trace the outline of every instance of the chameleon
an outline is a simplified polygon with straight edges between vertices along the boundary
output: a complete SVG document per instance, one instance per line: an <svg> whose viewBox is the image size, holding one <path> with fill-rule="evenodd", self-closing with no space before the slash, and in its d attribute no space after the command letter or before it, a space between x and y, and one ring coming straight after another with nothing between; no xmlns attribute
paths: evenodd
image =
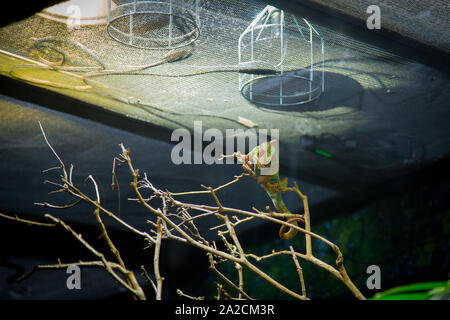
<svg viewBox="0 0 450 320"><path fill-rule="evenodd" d="M267 193L276 209L280 213L291 213L285 204L282 197L283 192L287 189L288 179L287 177L280 179L279 171L278 152L278 143L275 139L271 141L263 143L255 147L247 155L237 155L238 161L243 162L243 169L248 172ZM290 228L287 232L283 231L287 228L283 225L279 232L280 239L289 240L295 237L298 232L298 229ZM287 222L298 226L297 221L304 223L304 219L300 218L292 218L287 220Z"/></svg>

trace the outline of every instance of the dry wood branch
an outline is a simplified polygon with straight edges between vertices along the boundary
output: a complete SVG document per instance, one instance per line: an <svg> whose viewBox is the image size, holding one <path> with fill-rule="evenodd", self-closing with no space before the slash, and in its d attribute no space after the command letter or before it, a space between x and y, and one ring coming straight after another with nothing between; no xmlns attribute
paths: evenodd
<svg viewBox="0 0 450 320"><path fill-rule="evenodd" d="M215 283L217 287L218 293L216 297L217 300L220 300L221 296L222 292L224 296L224 297L229 300L236 300L238 299L234 298L224 289L222 284L215 282Z"/></svg>
<svg viewBox="0 0 450 320"><path fill-rule="evenodd" d="M264 212L254 207L251 208L258 214L270 216L278 218L304 218L304 216L303 214L285 213L280 213L272 211L270 212Z"/></svg>
<svg viewBox="0 0 450 320"><path fill-rule="evenodd" d="M217 192L220 190L228 187L238 182L243 178L247 176L250 176L250 174L246 173L242 173L241 175L237 176L235 176L235 179L231 181L213 189L211 189L215 192ZM172 196L194 195L203 194L207 194L211 192L210 190L204 190L200 191L191 191L187 192L173 193L169 192L169 195Z"/></svg>
<svg viewBox="0 0 450 320"><path fill-rule="evenodd" d="M20 223L24 223L28 225L42 226L47 227L55 227L56 225L57 224L53 224L38 222L20 218L16 215L12 216L1 213L0 212L0 217L10 220L12 220Z"/></svg>
<svg viewBox="0 0 450 320"><path fill-rule="evenodd" d="M67 180L67 176L68 177L66 172L64 163L63 162L59 156L53 148L49 142L47 138L44 130L42 126L40 120L38 123L42 134L44 138L47 145L53 153L57 159L60 164L62 170L64 174L64 176Z"/></svg>
<svg viewBox="0 0 450 320"><path fill-rule="evenodd" d="M239 294L238 298L241 299L242 299L242 294L244 287L243 270L242 266L238 263L235 263L235 267L238 272L239 286Z"/></svg>
<svg viewBox="0 0 450 320"><path fill-rule="evenodd" d="M116 247L112 241L102 220L100 214L99 208L95 208L94 213L95 217L100 227L102 234L102 236L105 240L108 246L116 258L117 261L124 271L124 275L126 279L128 285L143 296L144 294L142 289L136 279L133 272L128 271L118 249ZM94 179L90 176L92 180L96 187L98 187ZM133 295L134 298L142 298L138 294L137 296Z"/></svg>
<svg viewBox="0 0 450 320"><path fill-rule="evenodd" d="M111 185L113 192L116 186L117 186L118 207L117 213L118 211L118 215L120 218L121 200L120 191L120 187L118 179L116 173L116 162L121 163L123 163L124 162L120 159L116 157L115 156L113 160L112 177L112 183Z"/></svg>
<svg viewBox="0 0 450 320"><path fill-rule="evenodd" d="M304 214L305 228L307 231L311 231L310 218L308 199L307 196L302 193L298 187L297 183L295 181L294 183L294 187L292 188L285 188L289 191L292 191L296 193L301 199L303 203L304 209ZM311 235L309 234L305 234L306 246L306 254L309 256L313 255L312 254L312 250Z"/></svg>
<svg viewBox="0 0 450 320"><path fill-rule="evenodd" d="M228 216L221 216L221 220L222 218L224 220L227 227L229 233L232 239L241 259L246 260L245 253L241 245L237 236L234 228L231 224L230 220L229 220Z"/></svg>
<svg viewBox="0 0 450 320"><path fill-rule="evenodd" d="M187 298L191 300L196 300L198 301L205 300L205 297L204 296L196 297L189 295L186 294L181 291L183 290L177 289L177 294L183 297Z"/></svg>
<svg viewBox="0 0 450 320"><path fill-rule="evenodd" d="M141 267L141 273L145 278L152 286L155 292L155 296L157 295L157 291L158 291L157 287L154 281L153 281L143 265Z"/></svg>
<svg viewBox="0 0 450 320"><path fill-rule="evenodd" d="M77 234L71 227L61 220L50 215L46 214L45 216L56 223L60 225L67 231L76 239L86 248L93 254L101 260L106 270L115 280L132 294L136 298L141 300L145 300L145 295L142 289L137 282L133 283L133 287L124 281L113 269L118 269L122 275L128 278L132 272L125 269L122 265L118 265L114 263L109 262L102 253L99 252L94 248L86 241L82 238L81 234Z"/></svg>
<svg viewBox="0 0 450 320"><path fill-rule="evenodd" d="M97 183L91 174L87 178L92 182L95 192L95 199L90 197L72 182L73 164L68 174L63 162L49 142L42 127L39 123L45 142L57 159L60 165L47 171L59 168L62 172L60 181L45 181L59 189L53 192L67 192L76 198L70 205L56 205L48 203L37 203L40 205L52 208L67 209L83 201L91 205L94 211L94 215L103 237L117 262L110 262L79 235L72 230L65 222L50 215L45 215L56 224L63 227L96 257L98 261L51 265L47 266L37 266L30 273L40 269L62 268L71 265L103 267L111 276L137 299L145 299L145 296L133 273L127 269L119 251L109 236L101 215L105 214L110 217L117 223L148 241L149 246L154 245L153 270L155 280L154 282L143 266L141 268L143 275L152 286L157 300L162 299L162 287L164 279L161 275L159 263L160 255L164 253L161 249L162 239L170 239L191 245L204 251L209 258L210 268L219 278L236 291L238 297L234 297L223 288L222 284L217 283L217 298L238 299L252 299L244 290L244 272L250 271L279 291L296 299L307 300L304 275L298 259L308 261L332 274L342 281L357 298L365 299L347 275L342 254L337 246L323 237L311 232L310 215L307 196L303 194L295 182L293 187L283 187L282 192L295 192L303 202L304 214L290 214L275 212L266 207L266 212L254 208L250 211L227 207L219 199L219 191L232 186L247 176L251 176L252 172L245 172L226 183L215 188L203 186L206 190L174 193L156 188L145 173L141 179L139 171L134 168L129 149L120 143L121 153L113 160L112 179L112 188L118 187L119 207L120 213L120 195L118 179L116 172L116 164L126 164L131 175L130 186L135 195L133 200L147 210L154 221L147 220L150 229L148 233L137 229L100 204L100 197ZM260 256L247 252L235 231L239 225L251 223L257 220L261 220L297 230L305 236L306 248L305 254L296 252L292 246L287 250L276 251ZM288 255L293 259L300 281L301 293L289 289L282 283L263 271L256 263L282 255ZM336 268L315 257L312 250L312 238L319 240L331 248L336 255ZM222 250L213 242L208 241L196 224L202 218L217 217L217 224L211 228L223 242ZM178 200L181 195L210 194L217 206L189 203ZM232 262L238 274L238 284L219 271L218 266L224 262ZM295 225L284 219L289 218L304 219L304 228ZM193 297L177 290L179 295L189 299L199 300L205 297ZM6 217L21 222L27 221L16 217ZM160 206L154 205L154 201L160 201ZM235 153L234 157L244 157Z"/></svg>
<svg viewBox="0 0 450 320"><path fill-rule="evenodd" d="M291 250L293 260L296 266L297 271L298 273L301 286L302 290L302 294L306 299L306 289L304 280L303 273L302 269L299 263L296 255L294 250L292 246L290 246L290 252Z"/></svg>
<svg viewBox="0 0 450 320"><path fill-rule="evenodd" d="M247 299L252 300L253 300L241 287L237 285L227 277L219 271L216 267L216 262L213 257L213 256L209 254L208 257L209 257L210 265L210 269L223 280L229 285L238 291L240 296L242 296L241 295Z"/></svg>
<svg viewBox="0 0 450 320"><path fill-rule="evenodd" d="M161 300L162 298L162 287L164 278L162 277L161 276L159 266L159 259L161 246L162 238L162 231L161 220L162 219L158 218L157 223L157 237L155 245L154 256L154 272L156 279L157 288L156 293L156 300Z"/></svg>
<svg viewBox="0 0 450 320"><path fill-rule="evenodd" d="M15 281L20 282L32 275L34 273L40 270L49 270L66 269L72 266L85 267L93 267L104 268L104 264L103 261L91 261L85 262L81 261L73 263L65 263L63 264L59 260L57 264L49 265L38 265L34 266L31 270L20 277ZM110 262L111 268L114 269L121 269L121 266L112 262Z"/></svg>
<svg viewBox="0 0 450 320"><path fill-rule="evenodd" d="M83 200L79 199L78 200L70 204L64 205L54 205L46 202L44 203L34 203L34 205L39 206L43 206L48 208L59 209L66 209L74 207L80 203Z"/></svg>

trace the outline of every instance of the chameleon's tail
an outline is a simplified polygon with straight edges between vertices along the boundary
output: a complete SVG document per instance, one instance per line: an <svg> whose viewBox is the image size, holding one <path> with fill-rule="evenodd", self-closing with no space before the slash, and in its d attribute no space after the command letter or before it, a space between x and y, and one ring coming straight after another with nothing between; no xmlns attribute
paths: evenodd
<svg viewBox="0 0 450 320"><path fill-rule="evenodd" d="M285 240L289 240L293 238L298 234L298 230L293 228L289 228L289 229L286 233L285 230L287 227L288 226L282 225L281 229L280 227L279 235L281 239ZM288 223L292 223L293 225L298 226L297 220L298 221L303 221L302 219L298 218L294 218L287 220Z"/></svg>
<svg viewBox="0 0 450 320"><path fill-rule="evenodd" d="M277 210L281 213L291 213L287 207L284 203L281 193L272 193L274 194L269 194L272 201ZM290 228L288 226L284 225L280 228L279 234L280 238L284 240L289 240L293 238L298 234L298 230L294 228ZM298 226L298 221L304 223L304 219L297 217L296 218L292 218L287 220L288 223L292 223L293 225ZM289 228L289 229L286 233L285 230L287 228Z"/></svg>

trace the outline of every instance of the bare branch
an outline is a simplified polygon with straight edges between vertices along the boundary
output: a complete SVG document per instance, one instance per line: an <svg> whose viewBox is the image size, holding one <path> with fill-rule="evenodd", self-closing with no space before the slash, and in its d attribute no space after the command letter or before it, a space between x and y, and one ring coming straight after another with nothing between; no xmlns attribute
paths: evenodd
<svg viewBox="0 0 450 320"><path fill-rule="evenodd" d="M49 203L45 202L46 203L34 203L34 205L39 206L43 206L48 208L61 209L66 209L71 208L79 204L82 200L80 199L73 203L65 205L53 205Z"/></svg>
<svg viewBox="0 0 450 320"><path fill-rule="evenodd" d="M155 245L154 256L154 272L156 279L157 286L156 295L156 300L161 300L162 298L162 286L164 278L162 278L160 273L159 266L159 258L161 246L162 236L162 231L161 220L162 219L158 218L157 223L157 237Z"/></svg>
<svg viewBox="0 0 450 320"><path fill-rule="evenodd" d="M183 297L185 297L191 300L196 300L198 301L205 300L205 297L201 296L202 297L196 297L188 295L184 293L179 289L177 289L177 294Z"/></svg>
<svg viewBox="0 0 450 320"><path fill-rule="evenodd" d="M113 269L113 264L123 275L127 275L131 272L124 268L120 264L120 268L117 267L117 265L107 261L103 254L99 252L95 249L87 242L82 238L81 234L77 234L74 230L63 221L48 214L44 216L60 225L66 230L86 248L93 254L99 258L102 261L105 268L110 275L120 284L131 293L132 293L134 297L141 299L145 299L145 295L140 287L136 288L131 287L130 285L123 280L115 273Z"/></svg>
<svg viewBox="0 0 450 320"><path fill-rule="evenodd" d="M245 298L249 300L253 300L243 289L238 286L232 281L218 270L215 265L216 264L212 256L213 255L207 255L209 256L210 264L210 269L214 272L223 280L232 287L238 291L240 295L244 296Z"/></svg>
<svg viewBox="0 0 450 320"><path fill-rule="evenodd" d="M65 166L63 162L59 156L53 148L49 142L47 138L44 130L42 126L40 121L38 121L39 126L43 136L47 145L53 153L57 159L60 164L61 168L64 173L64 177L67 178L67 174L65 170Z"/></svg>
<svg viewBox="0 0 450 320"><path fill-rule="evenodd" d="M17 279L16 282L20 282L32 275L34 273L40 270L47 270L66 269L69 267L73 266L86 267L95 267L104 268L104 263L101 261L94 261L84 262L80 261L75 263L68 263L62 264L59 260L57 264L49 265L38 265L34 266L31 270ZM117 264L111 262L110 265L112 269L121 269L121 266Z"/></svg>
<svg viewBox="0 0 450 320"><path fill-rule="evenodd" d="M242 293L244 290L244 283L243 274L243 270L242 266L238 263L235 263L235 267L238 272L239 286L239 294L238 298L241 299L242 299Z"/></svg>
<svg viewBox="0 0 450 320"><path fill-rule="evenodd" d="M18 217L17 215L11 216L1 213L0 212L0 217L18 222L27 224L28 225L42 226L47 227L53 227L57 225L55 224L51 224L34 221L23 219Z"/></svg>
<svg viewBox="0 0 450 320"><path fill-rule="evenodd" d="M97 184L95 180L92 176L93 175L90 175L86 178L89 179L90 179L94 185L96 193L96 196L98 204L100 204L100 199L99 192Z"/></svg>
<svg viewBox="0 0 450 320"><path fill-rule="evenodd" d="M155 283L150 277L144 266L142 264L141 268L142 274L146 279L152 286L155 292L155 295L157 295L157 290L158 292L157 285L156 287Z"/></svg>
<svg viewBox="0 0 450 320"><path fill-rule="evenodd" d="M294 250L292 246L290 246L290 252L291 250L293 260L296 266L297 271L299 276L299 278L301 285L302 290L302 294L306 299L306 289L304 280L303 273L302 269L299 263L296 255Z"/></svg>

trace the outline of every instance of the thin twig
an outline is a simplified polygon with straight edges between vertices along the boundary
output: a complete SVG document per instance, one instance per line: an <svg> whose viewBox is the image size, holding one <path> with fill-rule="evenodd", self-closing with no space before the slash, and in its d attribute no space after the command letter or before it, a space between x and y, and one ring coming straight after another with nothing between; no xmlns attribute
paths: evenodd
<svg viewBox="0 0 450 320"><path fill-rule="evenodd" d="M34 273L40 270L47 270L66 269L69 267L73 266L86 267L95 267L104 268L104 264L103 261L95 261L83 262L81 261L73 263L66 263L64 264L59 261L57 264L49 265L38 265L34 266L31 270L20 277L16 280L16 282L20 282L32 275ZM116 269L121 269L121 266L112 262L110 262L110 264L111 268Z"/></svg>
<svg viewBox="0 0 450 320"><path fill-rule="evenodd" d="M303 273L302 269L299 263L296 255L294 250L292 246L290 246L290 252L291 250L293 260L296 266L297 272L299 276L299 280L301 284L302 291L302 295L306 298L306 290Z"/></svg>
<svg viewBox="0 0 450 320"><path fill-rule="evenodd" d="M98 186L95 180L92 175L90 175L86 178L89 179L90 179L94 185L94 186L96 193L96 199L98 200L96 200L99 205L100 205L101 202L100 199L99 191Z"/></svg>
<svg viewBox="0 0 450 320"><path fill-rule="evenodd" d="M145 299L145 295L140 287L136 288L131 287L128 283L124 282L113 270L113 266L118 269L124 275L128 275L129 271L125 269L120 265L120 269L117 264L111 264L111 262L108 262L102 253L99 252L95 249L87 242L82 238L81 234L77 234L74 230L63 221L48 214L44 216L60 225L66 230L86 248L93 254L99 258L103 262L104 266L109 274L120 284L137 298L143 300Z"/></svg>
<svg viewBox="0 0 450 320"><path fill-rule="evenodd" d="M185 297L192 300L197 301L205 300L205 297L202 296L198 297L191 296L184 293L179 289L177 289L177 294L183 297Z"/></svg>
<svg viewBox="0 0 450 320"><path fill-rule="evenodd" d="M242 173L241 175L237 176L235 176L235 179L213 189L211 189L215 192L230 186L233 184L238 182L243 178L250 175L247 173ZM210 190L202 190L200 191L192 191L175 193L169 192L169 195L172 196L194 195L203 194L207 194L211 192Z"/></svg>
<svg viewBox="0 0 450 320"><path fill-rule="evenodd" d="M162 298L162 286L164 278L162 277L161 276L159 266L159 259L161 246L162 238L162 231L161 220L162 219L158 218L157 223L157 236L155 245L154 256L154 272L156 279L157 288L156 293L156 300L161 300Z"/></svg>
<svg viewBox="0 0 450 320"><path fill-rule="evenodd" d="M218 270L215 265L215 262L212 256L213 255L209 255L210 265L210 269L214 271L218 276L232 287L238 291L240 295L244 296L245 298L249 300L253 300L243 289L238 286L232 281Z"/></svg>
<svg viewBox="0 0 450 320"><path fill-rule="evenodd" d="M44 203L34 203L34 205L39 206L43 206L48 208L59 209L66 209L71 208L79 204L79 203L83 200L79 199L78 200L72 203L65 205L54 205L46 202Z"/></svg>
<svg viewBox="0 0 450 320"><path fill-rule="evenodd" d="M144 266L142 264L141 268L142 274L145 278L152 286L155 292L155 296L157 294L157 290L158 290L155 283L154 282L150 277Z"/></svg>
<svg viewBox="0 0 450 320"><path fill-rule="evenodd" d="M57 159L61 166L61 170L62 169L64 173L64 177L67 178L67 174L65 170L65 166L63 162L59 156L53 148L49 142L47 138L44 130L42 126L40 121L38 121L39 126L42 134L44 138L47 145L53 153Z"/></svg>
<svg viewBox="0 0 450 320"><path fill-rule="evenodd" d="M240 293L244 291L244 283L243 274L243 270L242 266L238 263L235 263L235 267L238 272L239 286L239 294L238 298L241 299L242 299L242 293Z"/></svg>
<svg viewBox="0 0 450 320"><path fill-rule="evenodd" d="M17 216L18 215L11 216L1 213L0 212L0 217L22 223L25 223L29 225L41 226L48 227L55 227L56 225L57 224L53 224L45 223L34 221L23 219Z"/></svg>

